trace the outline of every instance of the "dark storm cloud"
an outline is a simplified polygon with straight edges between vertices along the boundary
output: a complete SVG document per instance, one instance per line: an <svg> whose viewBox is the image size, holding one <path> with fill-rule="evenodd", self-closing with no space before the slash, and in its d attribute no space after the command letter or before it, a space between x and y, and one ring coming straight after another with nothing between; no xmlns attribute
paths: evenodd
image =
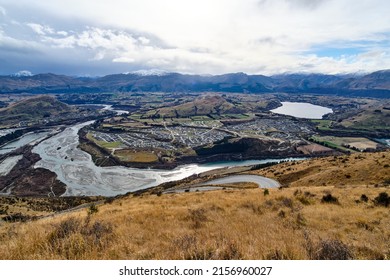
<svg viewBox="0 0 390 280"><path fill-rule="evenodd" d="M75 75L91 75L91 76L130 71L142 68L141 63L114 63L127 48L140 49L148 47L158 49L167 49L172 48L153 34L127 29L119 29L108 26L98 27L94 23L77 19L70 21L63 18L57 18L41 10L29 9L18 9L13 6L7 7L7 10L0 5L0 61L2 66L0 70L1 75L9 74L26 69L34 73L47 72Z"/></svg>

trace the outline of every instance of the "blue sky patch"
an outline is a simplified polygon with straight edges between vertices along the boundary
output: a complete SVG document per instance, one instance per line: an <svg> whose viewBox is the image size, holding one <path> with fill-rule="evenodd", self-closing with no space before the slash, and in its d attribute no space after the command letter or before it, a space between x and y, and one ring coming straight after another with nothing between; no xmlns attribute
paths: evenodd
<svg viewBox="0 0 390 280"><path fill-rule="evenodd" d="M348 42L335 42L335 43L318 46L316 46L305 52L305 54L314 54L319 57L328 57L337 58L354 56L374 50L381 49L390 49L390 40L375 41L363 40L358 41Z"/></svg>

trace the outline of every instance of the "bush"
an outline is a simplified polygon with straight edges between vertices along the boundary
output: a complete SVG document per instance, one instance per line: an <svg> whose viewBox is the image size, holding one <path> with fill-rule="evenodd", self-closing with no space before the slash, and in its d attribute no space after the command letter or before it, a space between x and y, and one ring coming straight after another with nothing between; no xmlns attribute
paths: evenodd
<svg viewBox="0 0 390 280"><path fill-rule="evenodd" d="M324 196L323 196L321 200L322 203L330 203L337 204L339 203L337 198L331 195L332 194L328 194Z"/></svg>
<svg viewBox="0 0 390 280"><path fill-rule="evenodd" d="M280 210L278 214L279 217L281 218L285 218L286 216L286 215L285 211L281 210Z"/></svg>
<svg viewBox="0 0 390 280"><path fill-rule="evenodd" d="M301 196L297 196L296 199L302 203L304 205L310 205L312 203L310 199L306 196L305 196L299 195Z"/></svg>
<svg viewBox="0 0 390 280"><path fill-rule="evenodd" d="M88 252L95 250L102 252L102 251L112 239L113 231L113 226L109 223L101 221L97 221L93 223L83 223L83 221L72 217L66 220L65 220L58 224L53 225L54 229L48 235L47 243L51 251L57 253L61 258L70 259L81 259Z"/></svg>
<svg viewBox="0 0 390 280"><path fill-rule="evenodd" d="M364 202L368 202L369 199L368 198L365 194L362 194L360 198L360 201Z"/></svg>
<svg viewBox="0 0 390 280"><path fill-rule="evenodd" d="M314 260L349 260L353 258L353 256L348 246L339 240L335 239L321 240L314 242L311 237L309 232L304 231L305 247L309 259Z"/></svg>
<svg viewBox="0 0 390 280"><path fill-rule="evenodd" d="M91 215L92 215L98 212L98 209L95 203L93 203L93 205L92 203L88 209L88 214Z"/></svg>
<svg viewBox="0 0 390 280"><path fill-rule="evenodd" d="M352 259L352 254L348 247L345 244L338 240L322 240L318 245L318 250L315 256L315 259L320 260L348 260Z"/></svg>
<svg viewBox="0 0 390 280"><path fill-rule="evenodd" d="M268 189L264 189L264 193L263 191L264 196L270 195L269 194L269 190Z"/></svg>
<svg viewBox="0 0 390 280"><path fill-rule="evenodd" d="M3 221L8 222L26 222L35 218L21 213L16 213L14 214L8 215L2 218Z"/></svg>
<svg viewBox="0 0 390 280"><path fill-rule="evenodd" d="M80 227L80 221L72 217L66 220L61 222L60 224L56 225L54 231L53 230L49 236L49 241L50 243L54 243L59 240L65 238L78 231L79 231Z"/></svg>
<svg viewBox="0 0 390 280"><path fill-rule="evenodd" d="M390 199L389 195L385 192L383 192L379 194L374 200L375 204L381 206L388 207L390 203Z"/></svg>
<svg viewBox="0 0 390 280"><path fill-rule="evenodd" d="M189 215L188 214L188 219L193 223L192 226L195 229L197 229L201 227L203 222L205 222L208 220L206 214L206 210L202 208L198 209L191 210L193 209L188 209Z"/></svg>

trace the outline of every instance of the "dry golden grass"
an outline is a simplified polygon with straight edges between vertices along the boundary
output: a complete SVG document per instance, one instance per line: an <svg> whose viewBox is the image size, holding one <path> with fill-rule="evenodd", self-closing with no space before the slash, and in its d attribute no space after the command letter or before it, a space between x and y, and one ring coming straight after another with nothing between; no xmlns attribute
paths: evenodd
<svg viewBox="0 0 390 280"><path fill-rule="evenodd" d="M85 209L76 212L24 223L4 224L0 227L0 259L308 259L325 258L335 252L337 257L344 256L356 259L390 259L390 213L388 208L374 204L373 199L381 192L389 190L384 188L371 187L321 187L313 188L307 187L276 190L270 190L270 195L264 195L264 190L256 189L217 191L198 193L174 194L158 196L149 194L119 199L99 207L98 213L89 215ZM321 198L329 193L338 198L338 204L321 203ZM336 251L329 253L326 249L327 244L334 245ZM360 198L363 193L369 198L369 202L360 202Z"/></svg>
<svg viewBox="0 0 390 280"><path fill-rule="evenodd" d="M138 196L129 196L120 198L98 207L99 211L93 214L84 209L39 220L21 223L0 223L0 259L352 259L390 259L390 208L378 204L375 199L382 193L390 194L389 166L390 152L377 153L315 159L296 163L285 163L253 172L276 178L291 187L280 189L270 189L268 194L262 189L241 189L175 194L154 195L149 193ZM323 202L325 196L330 203ZM386 198L386 203L390 203L390 199Z"/></svg>
<svg viewBox="0 0 390 280"><path fill-rule="evenodd" d="M276 179L283 184L290 185L291 187L310 186L326 186L330 185L339 186L351 185L358 186L384 186L390 184L390 151L376 153L358 153L349 155L334 157L315 158L299 162L290 162L262 169L263 170L253 171L252 173Z"/></svg>

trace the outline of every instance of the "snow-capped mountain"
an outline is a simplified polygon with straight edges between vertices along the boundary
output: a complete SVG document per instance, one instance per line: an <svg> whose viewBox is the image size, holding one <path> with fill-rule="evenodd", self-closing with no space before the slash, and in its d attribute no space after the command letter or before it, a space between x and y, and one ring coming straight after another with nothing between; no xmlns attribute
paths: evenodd
<svg viewBox="0 0 390 280"><path fill-rule="evenodd" d="M170 72L164 70L156 69L147 69L143 70L139 70L128 72L122 73L125 74L133 74L141 76L164 76L170 73Z"/></svg>
<svg viewBox="0 0 390 280"><path fill-rule="evenodd" d="M27 70L23 70L18 72L17 72L11 75L11 76L16 77L30 77L34 75L29 71Z"/></svg>

